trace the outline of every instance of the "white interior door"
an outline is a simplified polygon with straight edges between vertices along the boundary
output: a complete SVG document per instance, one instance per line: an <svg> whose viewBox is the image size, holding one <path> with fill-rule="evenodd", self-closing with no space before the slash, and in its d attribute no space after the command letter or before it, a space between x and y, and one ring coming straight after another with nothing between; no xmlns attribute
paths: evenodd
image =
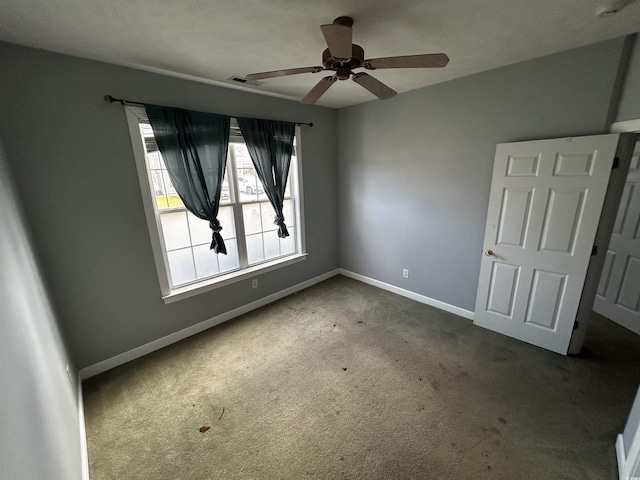
<svg viewBox="0 0 640 480"><path fill-rule="evenodd" d="M604 135L503 144L497 144L474 320L475 324L562 354L567 353L617 146L619 134Z"/></svg>
<svg viewBox="0 0 640 480"><path fill-rule="evenodd" d="M609 246L607 253L594 304L593 310L640 335L640 142L637 142L635 148Z"/></svg>

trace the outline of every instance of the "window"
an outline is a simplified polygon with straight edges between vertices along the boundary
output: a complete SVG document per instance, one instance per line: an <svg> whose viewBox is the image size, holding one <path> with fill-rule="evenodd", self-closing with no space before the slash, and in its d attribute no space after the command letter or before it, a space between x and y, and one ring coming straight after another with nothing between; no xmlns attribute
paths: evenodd
<svg viewBox="0 0 640 480"><path fill-rule="evenodd" d="M229 149L218 218L223 229L221 233L227 247L227 255L216 254L209 249L212 233L208 223L187 211L172 184L161 155L157 148L144 108L127 106L126 108L154 253L164 300L173 301L265 271L304 259L304 244L302 236L302 212L300 172L297 151L300 138L297 134L286 190L283 210L290 236L282 239L277 236L278 227L273 223L275 214L258 177L236 122L232 118Z"/></svg>

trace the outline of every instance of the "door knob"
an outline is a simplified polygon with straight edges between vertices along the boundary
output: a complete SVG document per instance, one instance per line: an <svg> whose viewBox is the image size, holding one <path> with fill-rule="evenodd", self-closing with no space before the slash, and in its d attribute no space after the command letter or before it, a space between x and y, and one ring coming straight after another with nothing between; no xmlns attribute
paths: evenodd
<svg viewBox="0 0 640 480"><path fill-rule="evenodd" d="M484 253L487 256L491 257L498 258L494 253L492 250L485 250Z"/></svg>

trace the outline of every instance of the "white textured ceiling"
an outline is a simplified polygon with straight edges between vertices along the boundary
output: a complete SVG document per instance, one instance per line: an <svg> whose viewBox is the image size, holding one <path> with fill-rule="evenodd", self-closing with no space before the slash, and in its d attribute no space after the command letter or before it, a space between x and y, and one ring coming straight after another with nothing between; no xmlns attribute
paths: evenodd
<svg viewBox="0 0 640 480"><path fill-rule="evenodd" d="M451 60L445 69L417 69L379 70L371 73L397 91L403 92L516 62L640 31L640 2L631 3L622 12L607 18L597 18L593 12L604 0L225 0L126 0L0 0L0 40L73 55L229 86L227 79L233 75L244 76L248 73L321 64L321 53L326 46L319 27L342 15L354 17L353 42L364 47L366 58L441 52L447 53ZM299 100L326 72L265 80L261 86L239 88ZM342 107L376 99L353 81L342 81L333 86L317 103L329 107Z"/></svg>

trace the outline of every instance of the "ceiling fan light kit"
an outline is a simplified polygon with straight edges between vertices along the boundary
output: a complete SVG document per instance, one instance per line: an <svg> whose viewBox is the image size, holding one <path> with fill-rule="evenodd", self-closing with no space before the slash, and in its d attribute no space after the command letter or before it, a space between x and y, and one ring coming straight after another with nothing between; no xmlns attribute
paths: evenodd
<svg viewBox="0 0 640 480"><path fill-rule="evenodd" d="M321 30L328 46L322 53L322 66L305 67L249 74L245 78L249 81L306 73L317 73L323 71L333 71L335 75L323 77L307 94L300 102L307 104L314 104L338 80L346 80L350 78L355 82L376 96L380 99L389 99L398 93L366 72L352 72L358 68L364 68L368 70L397 68L441 68L447 65L449 58L443 53L365 59L364 49L360 46L352 43L352 32L353 18L343 16L335 19L332 24L322 25Z"/></svg>

